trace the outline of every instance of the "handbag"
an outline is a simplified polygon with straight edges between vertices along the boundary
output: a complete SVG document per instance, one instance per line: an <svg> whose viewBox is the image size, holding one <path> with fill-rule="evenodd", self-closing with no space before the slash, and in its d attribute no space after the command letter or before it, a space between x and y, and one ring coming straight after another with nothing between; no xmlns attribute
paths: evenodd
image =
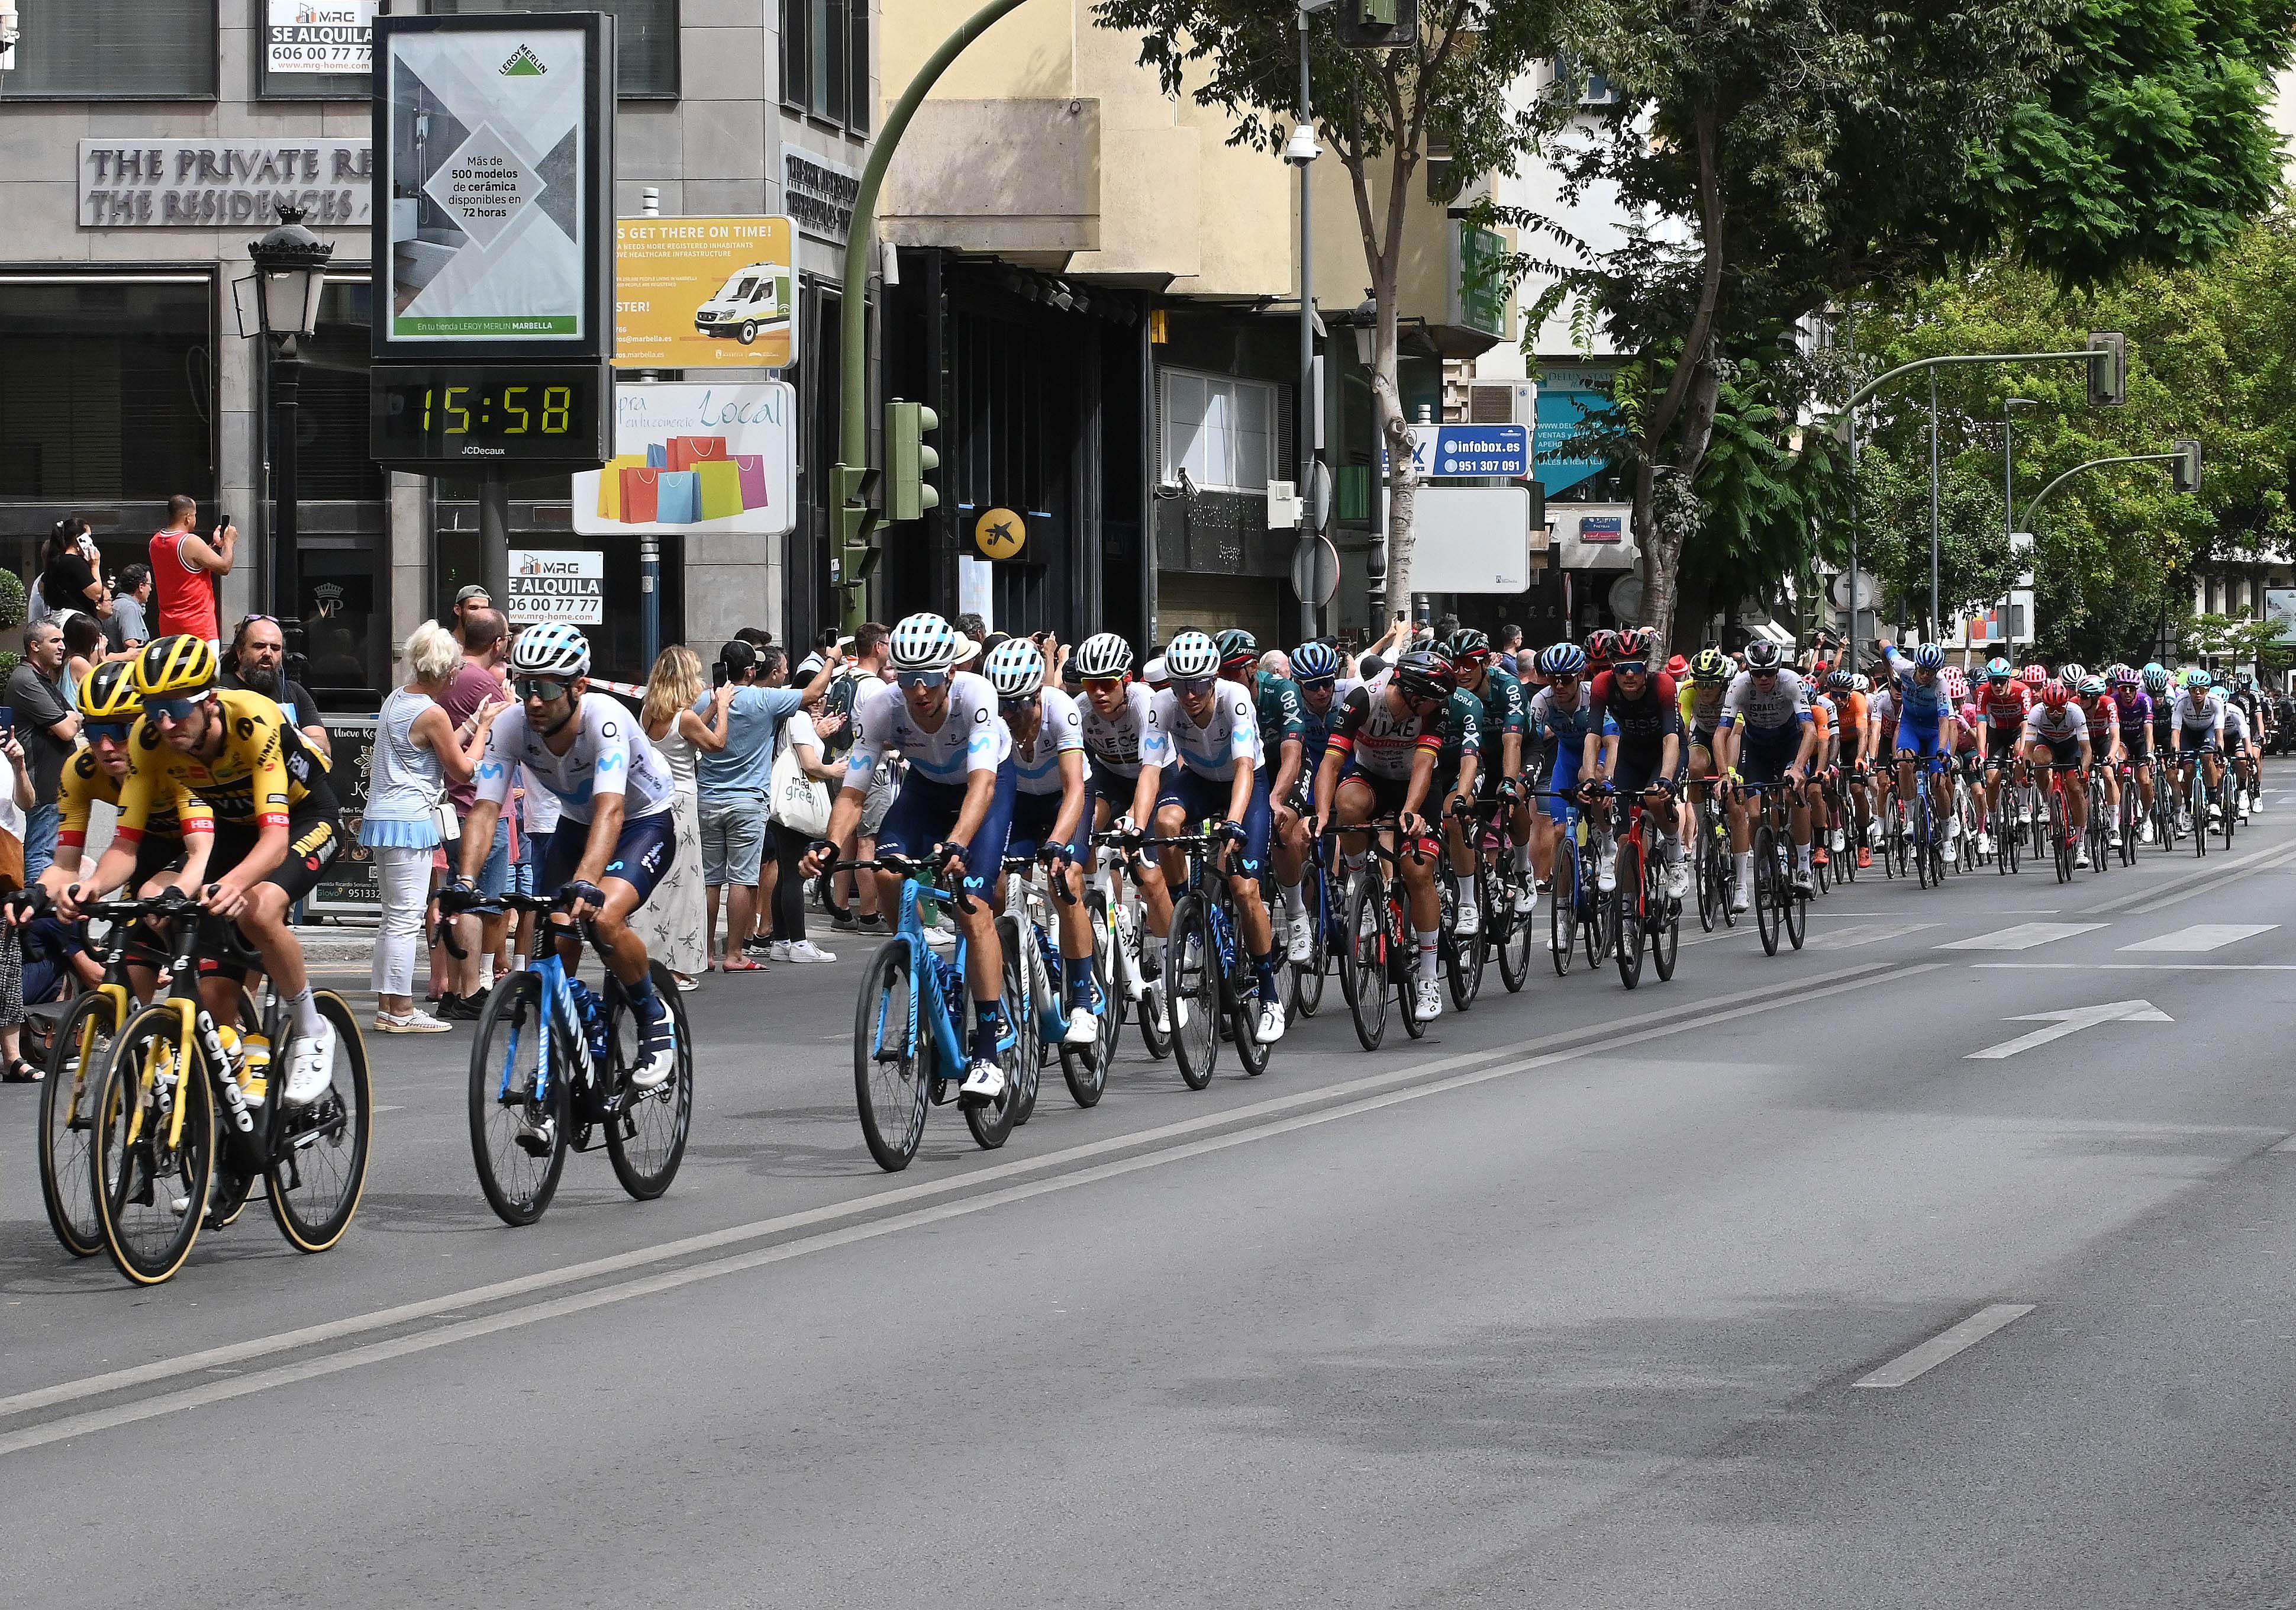
<svg viewBox="0 0 2296 1610"><path fill-rule="evenodd" d="M619 472L621 479L621 521L626 523L640 524L652 523L656 520L660 481L665 472L650 467L626 466Z"/></svg>
<svg viewBox="0 0 2296 1610"><path fill-rule="evenodd" d="M699 489L700 518L704 521L737 518L744 510L738 468L733 462L722 460L702 460L694 466Z"/></svg>
<svg viewBox="0 0 2296 1610"><path fill-rule="evenodd" d="M439 842L442 844L456 842L462 835L462 820L449 797L442 791L438 799L433 801L430 809L431 819L439 834Z"/></svg>
<svg viewBox="0 0 2296 1610"><path fill-rule="evenodd" d="M768 507L768 502L763 455L742 455L732 459L737 470L742 505L744 511Z"/></svg>
<svg viewBox="0 0 2296 1610"><path fill-rule="evenodd" d="M697 523L701 518L699 474L691 470L659 472L656 522L666 525L686 525Z"/></svg>
<svg viewBox="0 0 2296 1610"><path fill-rule="evenodd" d="M826 786L805 774L784 727L769 781L770 817L791 831L816 840L827 830L831 807Z"/></svg>

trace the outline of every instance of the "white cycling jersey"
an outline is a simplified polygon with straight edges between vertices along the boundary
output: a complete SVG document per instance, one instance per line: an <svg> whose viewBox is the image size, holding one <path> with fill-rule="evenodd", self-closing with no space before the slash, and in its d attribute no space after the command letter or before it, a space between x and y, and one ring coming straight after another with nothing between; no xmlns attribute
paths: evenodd
<svg viewBox="0 0 2296 1610"><path fill-rule="evenodd" d="M975 673L957 672L951 675L943 719L937 727L927 729L911 711L898 682L863 691L856 709L857 738L849 759L845 787L865 790L872 772L890 750L898 750L911 768L911 776L940 784L964 785L972 771L996 771L1012 754L1012 735L998 715L995 690L986 678Z"/></svg>
<svg viewBox="0 0 2296 1610"><path fill-rule="evenodd" d="M2224 705L2225 716L2223 730L2228 741L2243 745L2247 741L2250 725L2246 714L2236 702L2228 702Z"/></svg>
<svg viewBox="0 0 2296 1610"><path fill-rule="evenodd" d="M1166 768L1177 759L1185 770L1216 780L1232 780L1238 761L1248 761L1259 768L1264 760L1253 694L1241 684L1224 679L1216 682L1209 719L1200 727L1180 703L1178 693L1168 689L1155 695L1152 722L1142 739L1141 764Z"/></svg>
<svg viewBox="0 0 2296 1610"><path fill-rule="evenodd" d="M2187 731L2219 730L2226 724L2225 712L2230 707L2211 690L2198 691L2186 688L2177 692L2171 707L2173 717L2177 726Z"/></svg>
<svg viewBox="0 0 2296 1610"><path fill-rule="evenodd" d="M1868 695L1868 713L1884 727L1893 723L1897 718L1894 693L1887 686L1877 686Z"/></svg>
<svg viewBox="0 0 2296 1610"><path fill-rule="evenodd" d="M2060 745L2074 743L2088 735L2087 717L2077 702L2070 702L2060 710L2053 710L2044 703L2037 702L2028 713L2023 731L2024 741Z"/></svg>
<svg viewBox="0 0 2296 1610"><path fill-rule="evenodd" d="M565 754L554 753L542 735L529 728L523 703L513 703L496 719L476 777L477 797L500 804L506 799L514 769L523 765L529 784L541 785L558 801L561 817L588 824L597 793L623 795L625 820L636 820L670 809L676 785L668 766L631 713L610 695L594 691L584 694L575 720L579 729Z"/></svg>
<svg viewBox="0 0 2296 1610"><path fill-rule="evenodd" d="M1719 722L1726 727L1741 723L1752 729L1776 730L1798 722L1807 725L1811 719L1809 686L1797 672L1782 667L1768 687L1759 686L1750 671L1739 671L1732 680L1724 699Z"/></svg>
<svg viewBox="0 0 2296 1610"><path fill-rule="evenodd" d="M1084 746L1078 702L1064 692L1047 686L1041 691L1038 723L1034 743L1024 746L1016 737L1012 741L1018 793L1054 796L1064 792L1060 757L1062 753L1082 753Z"/></svg>
<svg viewBox="0 0 2296 1610"><path fill-rule="evenodd" d="M1083 743L1095 771L1136 779L1140 769L1144 736L1154 725L1155 692L1144 683L1135 681L1125 686L1125 702L1113 718L1102 718L1087 695L1076 701L1079 711Z"/></svg>

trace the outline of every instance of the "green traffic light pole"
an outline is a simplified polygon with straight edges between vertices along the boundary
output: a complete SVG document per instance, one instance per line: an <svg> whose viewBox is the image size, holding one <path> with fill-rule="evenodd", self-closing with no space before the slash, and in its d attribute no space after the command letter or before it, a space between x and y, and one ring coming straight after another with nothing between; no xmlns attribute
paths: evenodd
<svg viewBox="0 0 2296 1610"><path fill-rule="evenodd" d="M2044 486L2028 505L2025 521L2020 529L2030 533L2034 529L2033 521L2039 506L2058 487L2072 478L2086 472L2106 466L2128 464L2161 462L2174 463L2185 456L2182 453L2172 453L2110 456L2086 462L2063 472Z"/></svg>
<svg viewBox="0 0 2296 1610"><path fill-rule="evenodd" d="M842 625L848 633L857 631L866 617L865 586L876 551L871 540L877 519L865 502L870 487L865 301L867 267L876 201L889 161L926 94L961 53L998 20L1017 8L1023 0L991 0L957 29L928 58L885 117L859 180L846 249L841 318L841 423L839 462L833 469L837 532L835 581L840 592Z"/></svg>

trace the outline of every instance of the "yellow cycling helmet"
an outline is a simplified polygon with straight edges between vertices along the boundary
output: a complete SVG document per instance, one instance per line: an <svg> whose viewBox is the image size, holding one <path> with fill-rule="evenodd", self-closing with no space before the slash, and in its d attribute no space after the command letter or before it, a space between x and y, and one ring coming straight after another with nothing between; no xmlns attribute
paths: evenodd
<svg viewBox="0 0 2296 1610"><path fill-rule="evenodd" d="M1710 646L1702 650L1692 661L1690 668L1693 681L1710 684L1727 680L1734 669L1731 661L1718 649Z"/></svg>
<svg viewBox="0 0 2296 1610"><path fill-rule="evenodd" d="M205 639L182 634L157 638L144 648L135 663L135 685L144 698L182 697L207 693L213 686L217 677L217 653Z"/></svg>
<svg viewBox="0 0 2296 1610"><path fill-rule="evenodd" d="M143 713L144 696L136 683L134 666L124 661L101 661L78 686L74 703L85 721L93 724L116 724L131 722Z"/></svg>

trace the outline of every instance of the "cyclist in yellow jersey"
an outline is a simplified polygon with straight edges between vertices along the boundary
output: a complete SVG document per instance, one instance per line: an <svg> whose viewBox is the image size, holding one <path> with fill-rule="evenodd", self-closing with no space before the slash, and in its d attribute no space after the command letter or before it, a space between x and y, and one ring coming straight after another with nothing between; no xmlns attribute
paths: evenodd
<svg viewBox="0 0 2296 1610"><path fill-rule="evenodd" d="M132 849L150 830L155 809L180 785L210 806L217 818L206 907L219 917L234 922L259 956L291 1011L293 1026L283 1100L291 1107L315 1101L332 1081L334 1032L316 1009L299 944L287 920L294 902L309 893L341 845L339 813L324 760L309 749L276 704L256 693L219 688L215 651L204 639L176 635L149 643L135 661L135 679L146 708L129 741L131 770L120 794L119 838ZM226 965L202 976L201 992L219 1021L233 1022L241 979Z"/></svg>

